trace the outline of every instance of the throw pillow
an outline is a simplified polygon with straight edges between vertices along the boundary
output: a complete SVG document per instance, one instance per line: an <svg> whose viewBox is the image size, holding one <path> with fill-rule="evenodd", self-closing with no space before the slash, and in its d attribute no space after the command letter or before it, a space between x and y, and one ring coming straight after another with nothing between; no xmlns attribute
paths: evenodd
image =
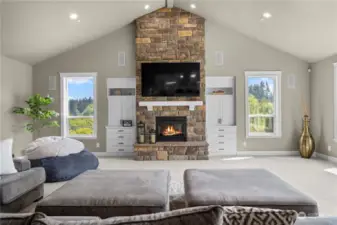
<svg viewBox="0 0 337 225"><path fill-rule="evenodd" d="M0 141L0 175L3 175L17 173L17 171L15 168L12 156L12 149L13 139L8 139Z"/></svg>
<svg viewBox="0 0 337 225"><path fill-rule="evenodd" d="M189 208L167 212L157 213L153 214L141 215L126 217L113 217L99 221L100 220L72 220L70 216L68 220L58 220L57 218L53 218L49 217L40 219L33 221L32 225L222 225L223 221L223 211L222 207L218 206L209 206L205 207L199 207Z"/></svg>
<svg viewBox="0 0 337 225"><path fill-rule="evenodd" d="M5 213L0 213L0 217L1 225L26 225L31 224L34 220L43 218L47 217L42 213L27 213L23 214Z"/></svg>
<svg viewBox="0 0 337 225"><path fill-rule="evenodd" d="M293 210L287 210L267 209L247 207L241 207L237 206L235 207L224 207L224 215L223 219L224 221L223 225L291 225L295 224L297 217L297 212Z"/></svg>
<svg viewBox="0 0 337 225"><path fill-rule="evenodd" d="M205 207L197 207L181 209L172 211L152 214L145 215L141 215L126 217L118 217L110 218L102 220L102 225L223 225L223 211L222 207L218 206L207 206Z"/></svg>

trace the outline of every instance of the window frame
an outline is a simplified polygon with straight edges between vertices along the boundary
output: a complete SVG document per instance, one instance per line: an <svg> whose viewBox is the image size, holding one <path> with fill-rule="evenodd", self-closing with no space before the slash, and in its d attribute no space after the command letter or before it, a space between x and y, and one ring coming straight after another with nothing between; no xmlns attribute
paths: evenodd
<svg viewBox="0 0 337 225"><path fill-rule="evenodd" d="M95 72L92 72L88 73L60 73L60 84L61 88L60 92L61 96L60 102L61 108L61 133L62 137L66 137L78 139L97 139L97 81L96 76L97 78L97 73ZM78 118L78 116L69 116L68 103L68 91L66 88L68 87L66 82L68 78L75 78L78 77L91 77L93 80L93 99L94 115L92 116L80 116L80 118L92 118L93 116L93 134L91 135L70 135L69 132L69 118Z"/></svg>
<svg viewBox="0 0 337 225"><path fill-rule="evenodd" d="M246 138L282 138L282 124L281 101L281 85L282 71L245 71L245 111L246 133ZM249 92L248 79L251 77L272 78L275 82L274 89L275 95L274 99L274 103L275 107L274 114L268 115L261 115L261 117L273 117L274 129L274 133L260 132L250 132L250 118L258 117L258 115L251 116L249 113L249 101L248 103Z"/></svg>
<svg viewBox="0 0 337 225"><path fill-rule="evenodd" d="M337 62L333 63L332 65L334 69L334 83L333 87L334 91L334 129L333 127L334 131L333 139L336 143L337 141Z"/></svg>

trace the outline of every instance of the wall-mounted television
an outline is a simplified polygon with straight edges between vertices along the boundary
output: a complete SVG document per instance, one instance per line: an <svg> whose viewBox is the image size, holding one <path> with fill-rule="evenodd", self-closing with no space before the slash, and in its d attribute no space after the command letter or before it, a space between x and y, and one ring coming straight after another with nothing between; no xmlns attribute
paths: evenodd
<svg viewBox="0 0 337 225"><path fill-rule="evenodd" d="M142 92L142 96L146 97L151 96L186 96L184 97L193 96L200 96L200 63L196 62L183 62L181 63L142 63L141 68Z"/></svg>

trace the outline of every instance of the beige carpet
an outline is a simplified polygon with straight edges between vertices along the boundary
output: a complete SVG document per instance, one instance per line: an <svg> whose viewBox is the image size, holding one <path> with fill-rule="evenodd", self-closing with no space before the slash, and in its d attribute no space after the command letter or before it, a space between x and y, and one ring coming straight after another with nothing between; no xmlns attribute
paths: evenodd
<svg viewBox="0 0 337 225"><path fill-rule="evenodd" d="M170 189L172 194L180 194L183 189L182 185L183 171L188 168L201 168L205 169L212 168L220 168L224 169L237 168L263 168L272 172L301 191L315 199L319 205L320 215L331 216L337 216L337 176L333 173L324 170L337 167L337 165L322 160L316 159L305 160L299 157L270 157L248 158L229 158L225 159L220 157L215 157L207 161L135 161L131 159L115 158L100 158L100 164L99 169L128 169L132 170L153 169L165 169L170 170L172 179L171 187ZM66 182L57 183L45 184L45 197L61 186ZM33 205L24 211L30 211L34 209Z"/></svg>

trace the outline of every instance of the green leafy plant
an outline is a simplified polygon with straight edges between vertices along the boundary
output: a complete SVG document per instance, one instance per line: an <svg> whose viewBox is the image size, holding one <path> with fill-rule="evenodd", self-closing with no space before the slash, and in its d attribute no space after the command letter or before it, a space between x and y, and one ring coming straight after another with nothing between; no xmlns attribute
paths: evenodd
<svg viewBox="0 0 337 225"><path fill-rule="evenodd" d="M48 107L53 101L53 100L54 99L49 96L44 97L38 94L36 94L32 96L26 101L25 102L27 103L28 107L14 107L12 111L15 114L23 115L29 118L30 122L26 124L25 125L25 129L30 132L35 132L35 131L39 132L40 129L46 127L59 127L58 121L53 119L58 117L59 115L60 114L53 110L49 110Z"/></svg>

